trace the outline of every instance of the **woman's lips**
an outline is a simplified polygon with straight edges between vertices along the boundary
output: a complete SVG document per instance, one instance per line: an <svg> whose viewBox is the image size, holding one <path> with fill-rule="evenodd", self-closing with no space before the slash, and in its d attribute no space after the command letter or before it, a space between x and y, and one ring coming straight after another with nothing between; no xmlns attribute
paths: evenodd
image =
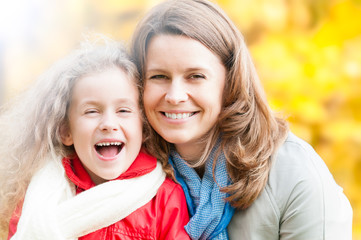
<svg viewBox="0 0 361 240"><path fill-rule="evenodd" d="M196 113L194 112L178 113L172 113L164 112L164 114L167 118L176 119L185 119L190 117L194 115Z"/></svg>

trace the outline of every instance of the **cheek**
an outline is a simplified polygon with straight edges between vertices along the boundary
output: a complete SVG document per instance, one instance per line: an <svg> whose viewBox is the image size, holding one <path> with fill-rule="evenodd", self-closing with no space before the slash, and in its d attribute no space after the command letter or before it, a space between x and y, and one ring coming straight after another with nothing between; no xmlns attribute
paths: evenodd
<svg viewBox="0 0 361 240"><path fill-rule="evenodd" d="M138 153L142 145L143 141L143 125L142 121L138 121L135 119L127 124L126 123L126 127L127 131L124 132L128 141L130 148Z"/></svg>
<svg viewBox="0 0 361 240"><path fill-rule="evenodd" d="M78 120L74 121L72 125L70 126L72 134L74 139L79 139L90 138L91 134L98 128L98 124L96 120L92 119L76 119Z"/></svg>
<svg viewBox="0 0 361 240"><path fill-rule="evenodd" d="M224 87L225 83L224 79L222 79L214 86L213 91L214 95L213 96L214 100L214 104L216 104L221 110L223 103Z"/></svg>
<svg viewBox="0 0 361 240"><path fill-rule="evenodd" d="M223 103L223 87L219 85L213 84L211 85L205 86L201 89L198 89L192 93L193 98L197 100L200 104L210 107L215 110L219 108L220 109Z"/></svg>
<svg viewBox="0 0 361 240"><path fill-rule="evenodd" d="M138 117L136 122L138 123L136 126L137 130L137 134L140 135L141 139L142 138L143 128L143 121L140 115L139 117Z"/></svg>
<svg viewBox="0 0 361 240"><path fill-rule="evenodd" d="M122 124L125 128L124 131L134 138L138 139L142 139L143 123L143 122L140 115L137 115L132 118L125 120L127 121L122 122Z"/></svg>
<svg viewBox="0 0 361 240"><path fill-rule="evenodd" d="M144 90L143 99L143 103L145 110L146 113L152 109L160 97L162 92L160 88L155 86L154 84L146 84Z"/></svg>
<svg viewBox="0 0 361 240"><path fill-rule="evenodd" d="M151 100L145 97L147 96L144 96L143 101L144 110L145 116L148 120L149 116L149 111L152 111L149 109L152 109L151 105L152 107L152 105L150 101Z"/></svg>

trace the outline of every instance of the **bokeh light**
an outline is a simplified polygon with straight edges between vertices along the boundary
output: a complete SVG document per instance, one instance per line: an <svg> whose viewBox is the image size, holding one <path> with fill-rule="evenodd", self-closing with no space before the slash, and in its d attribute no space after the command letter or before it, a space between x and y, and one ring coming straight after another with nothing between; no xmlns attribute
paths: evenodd
<svg viewBox="0 0 361 240"><path fill-rule="evenodd" d="M259 73L266 90L272 108L288 117L293 132L310 143L325 161L338 184L342 186L353 207L354 213L353 240L361 240L361 75L361 0L218 0L217 2L229 15L244 34ZM144 13L162 0L13 0L0 2L0 104L23 90L55 61L70 52L88 32L97 32L128 43L136 23Z"/></svg>

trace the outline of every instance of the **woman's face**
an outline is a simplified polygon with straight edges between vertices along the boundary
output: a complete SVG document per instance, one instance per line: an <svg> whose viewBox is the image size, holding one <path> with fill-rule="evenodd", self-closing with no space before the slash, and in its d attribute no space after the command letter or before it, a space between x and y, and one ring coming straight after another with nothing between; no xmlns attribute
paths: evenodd
<svg viewBox="0 0 361 240"><path fill-rule="evenodd" d="M177 150L182 157L189 159L193 159L201 156L201 149L198 140L214 127L222 107L222 95L225 83L226 70L218 57L206 47L198 41L184 36L174 35L159 35L152 38L149 44L146 59L144 99L145 113L151 125L159 135L169 142L174 144Z"/></svg>

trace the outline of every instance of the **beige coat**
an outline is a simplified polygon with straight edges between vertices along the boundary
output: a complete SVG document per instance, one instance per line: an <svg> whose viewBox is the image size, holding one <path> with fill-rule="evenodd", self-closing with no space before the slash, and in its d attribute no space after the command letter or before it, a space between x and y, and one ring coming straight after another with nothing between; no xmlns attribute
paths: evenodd
<svg viewBox="0 0 361 240"><path fill-rule="evenodd" d="M275 156L273 164L267 184L265 188L257 200L248 209L241 211L236 211L228 227L229 236L230 240L327 240L352 240L352 208L341 187L337 185L327 167L323 161L316 153L311 146L291 133L290 132L287 140L280 148Z"/></svg>

